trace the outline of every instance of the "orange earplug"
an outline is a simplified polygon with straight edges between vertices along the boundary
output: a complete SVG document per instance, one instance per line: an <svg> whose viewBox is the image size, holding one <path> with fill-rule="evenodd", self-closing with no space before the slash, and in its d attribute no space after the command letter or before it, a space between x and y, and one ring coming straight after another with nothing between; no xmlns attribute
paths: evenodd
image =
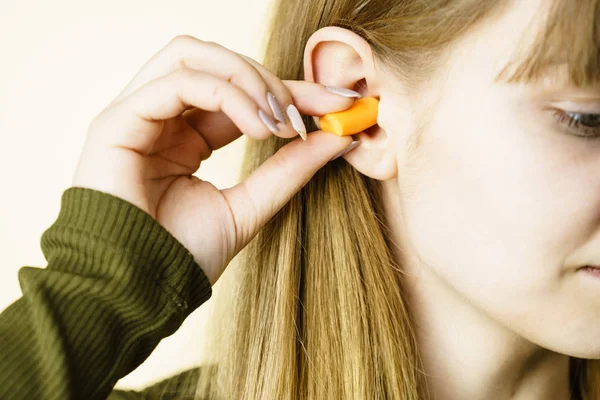
<svg viewBox="0 0 600 400"><path fill-rule="evenodd" d="M374 97L363 97L355 100L350 108L343 111L325 114L319 118L320 130L334 133L339 136L349 136L361 132L377 123L378 109L379 100Z"/></svg>

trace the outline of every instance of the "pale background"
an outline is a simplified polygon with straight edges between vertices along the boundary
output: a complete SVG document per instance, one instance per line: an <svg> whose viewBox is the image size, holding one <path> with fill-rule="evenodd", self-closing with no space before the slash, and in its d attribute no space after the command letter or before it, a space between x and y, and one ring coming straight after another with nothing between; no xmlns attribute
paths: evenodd
<svg viewBox="0 0 600 400"><path fill-rule="evenodd" d="M22 295L16 273L21 266L45 267L46 262L39 246L40 236L57 218L62 192L70 185L89 123L126 85L149 58L177 34L188 34L204 40L214 41L262 62L260 54L266 18L270 5L269 0L193 0L179 1L105 0L101 2L66 0L0 0L0 169L2 176L0 196L0 311ZM137 389L198 364L202 359L197 338L202 335L203 323L212 306L211 299L191 315L176 333L162 341L148 359L133 372L119 381L116 387ZM211 181L220 189L236 184L245 138L213 153L196 175Z"/></svg>

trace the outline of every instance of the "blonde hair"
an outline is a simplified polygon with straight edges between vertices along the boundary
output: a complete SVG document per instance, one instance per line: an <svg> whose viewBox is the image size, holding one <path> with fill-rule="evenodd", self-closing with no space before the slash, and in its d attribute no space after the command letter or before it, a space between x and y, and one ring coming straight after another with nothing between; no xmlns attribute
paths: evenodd
<svg viewBox="0 0 600 400"><path fill-rule="evenodd" d="M230 265L215 286L215 311L206 346L216 364L205 368L198 383L198 399L392 399L413 400L429 398L409 312L402 291L402 267L394 261L381 200L379 182L361 175L341 158L322 168L289 203L275 215ZM311 34L324 26L339 26L355 32L371 44L375 60L395 73L398 78L415 86L427 83L427 78L443 65L443 51L456 39L509 4L508 0L284 0L274 5L263 65L282 79L302 80L303 49ZM532 81L538 78L546 67L558 62L568 62L570 80L577 86L593 85L599 77L600 0L576 1L556 0L545 24L537 39L509 76L503 71L501 78L507 81ZM585 400L600 400L600 361L571 358L571 381L574 395ZM242 180L290 140L273 137L264 141L248 140L242 175ZM302 116L309 131L316 130L312 117Z"/></svg>

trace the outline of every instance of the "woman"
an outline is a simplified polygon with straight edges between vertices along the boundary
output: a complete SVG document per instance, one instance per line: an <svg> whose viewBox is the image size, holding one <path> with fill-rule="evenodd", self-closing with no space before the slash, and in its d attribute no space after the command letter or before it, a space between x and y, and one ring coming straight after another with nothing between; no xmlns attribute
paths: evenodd
<svg viewBox="0 0 600 400"><path fill-rule="evenodd" d="M49 264L45 269L22 267L18 273L24 295L0 314L0 398L64 398L433 399L600 399L599 295L600 235L600 140L600 2L596 0L507 1L495 0L312 1L290 0L276 5L264 65L216 44L180 36L149 61L126 89L92 122L71 189L65 191L58 220L43 234L41 244ZM173 333L193 310L209 298L218 279L222 282L215 304L224 309L216 314L209 347L215 361L138 392L113 390L116 381L141 364L162 338ZM250 137L243 183L221 191L191 175L205 158L243 133ZM316 130L314 117L350 107L354 94L380 98L378 124L351 139ZM242 249L243 260L222 272Z"/></svg>

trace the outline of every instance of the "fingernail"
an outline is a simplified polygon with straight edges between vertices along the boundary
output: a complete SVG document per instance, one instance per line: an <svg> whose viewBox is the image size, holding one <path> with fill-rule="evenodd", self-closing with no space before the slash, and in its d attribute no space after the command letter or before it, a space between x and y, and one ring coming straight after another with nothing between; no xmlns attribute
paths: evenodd
<svg viewBox="0 0 600 400"><path fill-rule="evenodd" d="M267 114L261 109L259 109L258 113L260 118L267 127L274 133L279 132L279 128L276 125L275 121Z"/></svg>
<svg viewBox="0 0 600 400"><path fill-rule="evenodd" d="M342 156L355 148L362 143L360 142L362 141L353 141L344 149L331 158L330 161L332 161Z"/></svg>
<svg viewBox="0 0 600 400"><path fill-rule="evenodd" d="M281 106L274 95L270 92L268 92L267 95L267 101L275 117L279 122L284 123L285 123L285 117L282 110Z"/></svg>
<svg viewBox="0 0 600 400"><path fill-rule="evenodd" d="M320 130L321 129L320 124L320 117L318 116L313 116L313 120L317 128L318 129Z"/></svg>
<svg viewBox="0 0 600 400"><path fill-rule="evenodd" d="M345 88L329 86L326 86L325 89L330 92L346 97L355 97L360 98L361 94L353 90L352 90Z"/></svg>
<svg viewBox="0 0 600 400"><path fill-rule="evenodd" d="M288 116L291 122L293 127L305 141L307 140L306 129L305 125L299 112L297 108L293 104L289 104L286 110Z"/></svg>

